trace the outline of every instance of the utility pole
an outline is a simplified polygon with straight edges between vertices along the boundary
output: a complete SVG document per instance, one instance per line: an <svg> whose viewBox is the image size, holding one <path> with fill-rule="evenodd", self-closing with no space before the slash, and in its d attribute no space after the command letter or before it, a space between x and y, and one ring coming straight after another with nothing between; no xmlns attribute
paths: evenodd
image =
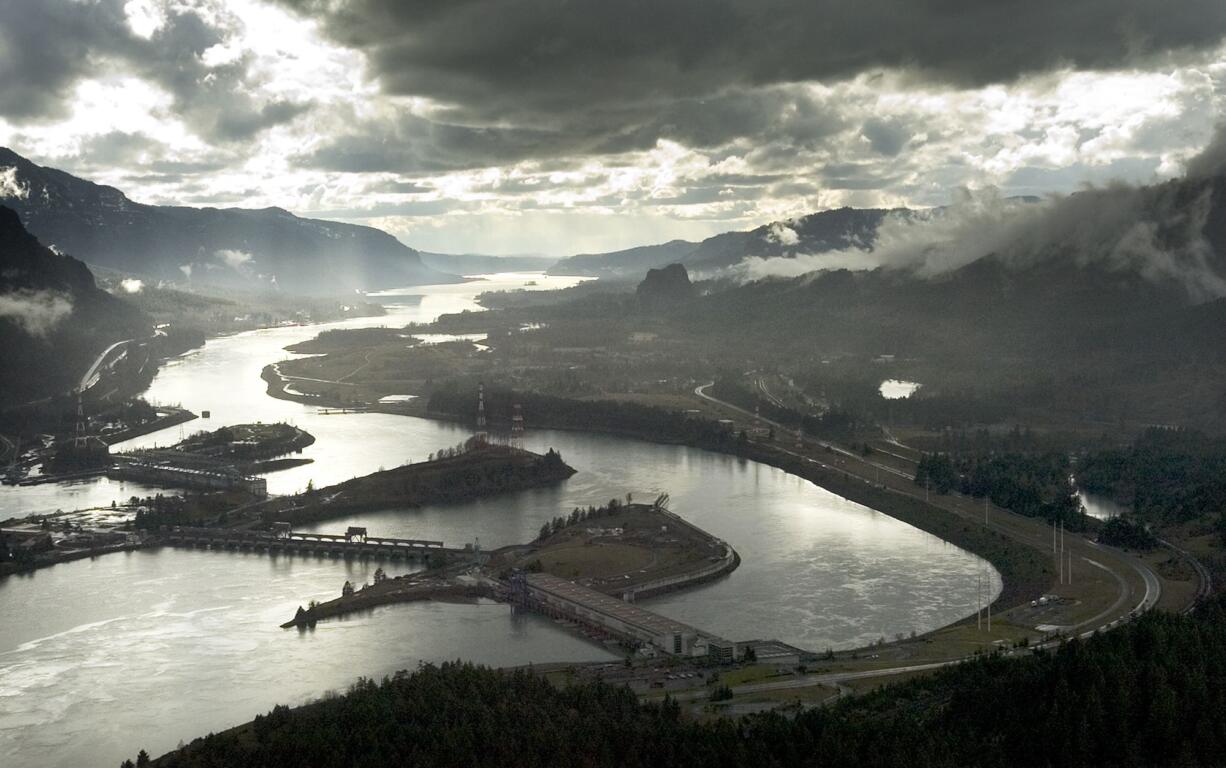
<svg viewBox="0 0 1226 768"><path fill-rule="evenodd" d="M517 402L513 407L513 412L511 432L511 446L522 449L523 445L524 431L524 423L521 405Z"/></svg>

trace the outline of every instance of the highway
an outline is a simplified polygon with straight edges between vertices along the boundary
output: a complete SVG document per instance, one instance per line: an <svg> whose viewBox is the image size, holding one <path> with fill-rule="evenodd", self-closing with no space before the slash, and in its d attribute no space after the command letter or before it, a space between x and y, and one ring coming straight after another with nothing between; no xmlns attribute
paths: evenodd
<svg viewBox="0 0 1226 768"><path fill-rule="evenodd" d="M1100 569L1114 577L1120 591L1111 606L1090 618L1068 627L1066 631L1078 632L1078 636L1087 637L1097 632L1110 630L1154 607L1162 596L1162 582L1146 563L1119 550L1080 537L1070 536L1070 552L1084 565ZM1034 521L1021 518L1006 510L995 510L991 520L981 521L992 529L1046 553L1049 541L1044 531L1034 532ZM821 440L813 440L816 444L837 454L910 481L914 478L908 473L870 461L865 457ZM694 395L723 408L729 409L752 419L758 417L754 413L716 398L707 392L714 382L695 387ZM1188 560L1196 570L1200 581L1197 600L1208 594L1210 588L1208 571L1187 552L1164 542L1167 546ZM871 677L925 670L952 663L961 660L855 673L858 677ZM837 683L845 678L833 676L812 676L808 683L794 679L769 684L779 688L798 687L819 683ZM835 468L811 457L784 447L777 443L774 448L797 458L829 468ZM1138 589L1134 589L1119 569L1125 562L1139 579ZM1087 556L1083 548L1103 553L1101 559L1120 563L1114 567ZM773 402L778 402L758 380L759 390ZM780 429L791 430L767 419L761 420ZM851 467L844 465L836 468L842 471L854 471ZM1052 647L1060 641L1053 642L1035 647ZM965 511L950 509L956 514L965 515ZM1130 597L1137 600L1136 604L1128 605ZM856 474L867 480L862 470ZM745 692L755 692L758 688L749 688ZM1145 590L1138 595L1140 585Z"/></svg>
<svg viewBox="0 0 1226 768"><path fill-rule="evenodd" d="M781 433L790 433L795 431L795 427L785 426L740 407L709 395L706 390L715 383L711 382L694 388L695 395L717 405L740 413L752 419L759 419L764 423L774 427ZM878 470L909 480L913 479L911 475L891 467L869 460L860 454L848 450L836 445L818 439L805 437L805 441L814 443L822 448L852 459L859 461L874 467ZM786 449L779 449L791 455L817 463L822 463L803 455Z"/></svg>
<svg viewBox="0 0 1226 768"><path fill-rule="evenodd" d="M81 379L76 390L77 393L83 393L96 384L100 377L100 371L102 367L112 353L119 348L131 343L133 340L130 339L116 342L105 349L96 359Z"/></svg>
<svg viewBox="0 0 1226 768"><path fill-rule="evenodd" d="M961 663L963 659L879 669L845 672L793 676L782 680L747 684L731 687L733 694L740 695L801 688L817 685L837 686L842 683L856 680L933 670ZM710 696L711 690L704 688L668 693L671 698L678 701L690 701L706 699Z"/></svg>
<svg viewBox="0 0 1226 768"><path fill-rule="evenodd" d="M1180 555L1193 566L1198 576L1198 589L1192 603L1184 609L1183 613L1190 613L1199 602L1209 597L1212 590L1212 578L1207 568L1196 558L1190 553L1167 540L1159 539L1160 544Z"/></svg>

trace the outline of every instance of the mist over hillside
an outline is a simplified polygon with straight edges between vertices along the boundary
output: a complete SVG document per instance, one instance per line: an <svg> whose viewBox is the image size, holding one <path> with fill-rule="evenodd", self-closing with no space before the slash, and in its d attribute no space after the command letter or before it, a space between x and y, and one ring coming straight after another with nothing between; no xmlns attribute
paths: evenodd
<svg viewBox="0 0 1226 768"><path fill-rule="evenodd" d="M575 255L560 261L549 270L551 274L568 274L623 278L641 278L649 269L679 262L699 274L713 275L748 259L791 258L796 254L842 249L872 247L876 230L888 213L906 216L906 211L843 208L816 213L790 220L765 224L751 230L721 233L697 243L681 240L655 245L647 245L608 253Z"/></svg>
<svg viewBox="0 0 1226 768"><path fill-rule="evenodd" d="M224 286L259 287L301 294L337 294L421 284L455 282L458 277L425 266L418 253L385 232L369 227L298 217L283 209L202 208L148 205L132 201L119 190L80 179L59 170L38 166L8 149L0 148L0 201L16 210L27 227L45 242L93 264L132 273L148 279Z"/></svg>
<svg viewBox="0 0 1226 768"><path fill-rule="evenodd" d="M562 259L550 272L639 279L650 269L678 262L699 276L744 282L773 277L789 278L823 271L893 269L928 278L948 274L988 256L1011 269L1022 270L1052 261L1074 268L1096 265L1108 272L1134 273L1156 283L1178 283L1192 301L1207 301L1226 295L1226 130L1221 129L1201 154L1189 161L1184 177L1153 185L1133 185L1117 182L1064 195L1006 197L994 188L953 190L951 204L924 210L840 208L762 225L752 230L722 233L697 243L678 241L599 254L584 254Z"/></svg>
<svg viewBox="0 0 1226 768"><path fill-rule="evenodd" d="M99 352L113 342L150 333L150 323L135 307L97 287L90 271L81 261L47 248L23 227L15 211L0 205L0 359L0 403L8 405L70 389Z"/></svg>
<svg viewBox="0 0 1226 768"><path fill-rule="evenodd" d="M1155 283L1179 283L1194 302L1226 296L1226 177L1190 174L1185 178L1151 186L1114 185L1036 201L1001 198L995 190L960 191L952 205L929 211L887 215L880 221L872 241L823 251L798 249L785 257L749 257L728 271L741 281L776 276L790 277L823 270L883 268L910 272L920 277L938 277L989 257L1018 272L1052 263L1073 269L1094 265L1109 272L1137 274Z"/></svg>
<svg viewBox="0 0 1226 768"><path fill-rule="evenodd" d="M457 275L469 275L519 271L529 272L549 270L558 260L552 257L532 255L519 255L499 256L470 253L458 254L436 253L420 250L419 254L424 266L437 271Z"/></svg>

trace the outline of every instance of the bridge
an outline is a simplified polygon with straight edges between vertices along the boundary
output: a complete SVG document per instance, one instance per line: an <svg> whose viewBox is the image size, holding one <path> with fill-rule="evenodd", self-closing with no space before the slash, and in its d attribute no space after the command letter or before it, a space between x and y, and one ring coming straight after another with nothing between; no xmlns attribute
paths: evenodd
<svg viewBox="0 0 1226 768"><path fill-rule="evenodd" d="M455 551L446 549L441 541L368 536L365 528L351 527L346 534L303 533L293 532L287 523L274 523L273 530L254 530L177 526L162 527L157 536L156 541L170 546L219 550L309 554L326 557L374 557L409 560L427 557L432 553L444 553Z"/></svg>

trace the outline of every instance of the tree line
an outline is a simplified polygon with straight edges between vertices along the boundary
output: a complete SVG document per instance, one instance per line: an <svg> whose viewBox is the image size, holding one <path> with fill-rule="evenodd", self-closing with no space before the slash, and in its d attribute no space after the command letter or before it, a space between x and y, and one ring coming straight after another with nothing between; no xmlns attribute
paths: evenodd
<svg viewBox="0 0 1226 768"><path fill-rule="evenodd" d="M509 429L515 404L519 404L527 429L544 428L579 429L620 434L649 434L654 441L680 443L718 450L732 445L734 437L729 429L709 419L690 416L680 411L654 407L632 402L600 400L581 400L497 387L486 387L485 400L487 418L491 427ZM430 394L428 408L431 413L453 417L469 424L475 424L477 393L475 382L450 381L439 385Z"/></svg>
<svg viewBox="0 0 1226 768"><path fill-rule="evenodd" d="M543 524L538 534L536 541L542 541L557 533L571 526L597 519L614 515L622 511L623 505L619 499L613 498L606 504L598 507L590 505L586 508L575 507L568 516L557 516Z"/></svg>
<svg viewBox="0 0 1226 768"><path fill-rule="evenodd" d="M1090 452L1079 460L1076 470L1078 481L1086 490L1109 496L1130 507L1132 515L1142 522L1157 525L1178 524L1194 522L1215 526L1222 539L1226 543L1226 439L1210 437L1198 431L1151 428L1141 434L1132 445L1125 448Z"/></svg>
<svg viewBox="0 0 1226 768"><path fill-rule="evenodd" d="M989 655L924 677L792 716L768 712L741 718L689 718L676 702L640 703L628 689L590 680L559 689L530 670L498 671L459 662L425 666L379 681L361 680L345 695L294 709L279 706L245 727L196 740L162 759L162 765L180 768L387 765L458 766L664 766L714 768L741 766L1165 766L1219 765L1226 750L1226 598L1219 596L1188 617L1156 612L1108 633L1015 658Z"/></svg>
<svg viewBox="0 0 1226 768"><path fill-rule="evenodd" d="M947 453L925 454L918 463L914 483L942 494L954 491L978 498L989 498L993 504L1025 516L1042 518L1052 522L1061 522L1070 530L1084 530L1088 522L1072 481L1072 467L1067 454L1058 452L1041 453L967 454L952 455Z"/></svg>

